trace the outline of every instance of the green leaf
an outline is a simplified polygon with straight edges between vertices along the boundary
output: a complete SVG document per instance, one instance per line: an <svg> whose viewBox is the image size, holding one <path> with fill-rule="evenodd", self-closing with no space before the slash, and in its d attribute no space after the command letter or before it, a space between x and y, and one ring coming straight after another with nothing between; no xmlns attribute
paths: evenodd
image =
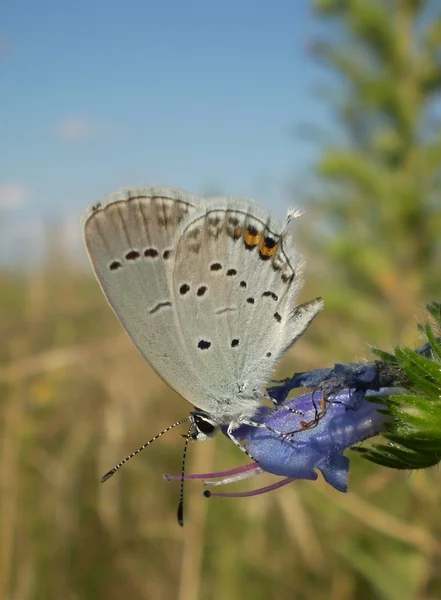
<svg viewBox="0 0 441 600"><path fill-rule="evenodd" d="M375 400L382 402L392 418L386 425L383 434L384 442L361 448L353 448L369 461L395 469L412 469L425 468L438 464L441 459L441 345L439 335L441 328L441 303L433 302L426 307L434 322L425 324L419 327L430 346L429 358L410 348L397 348L393 354L377 349L372 350L375 355L402 374L402 391L394 395L381 397Z"/></svg>

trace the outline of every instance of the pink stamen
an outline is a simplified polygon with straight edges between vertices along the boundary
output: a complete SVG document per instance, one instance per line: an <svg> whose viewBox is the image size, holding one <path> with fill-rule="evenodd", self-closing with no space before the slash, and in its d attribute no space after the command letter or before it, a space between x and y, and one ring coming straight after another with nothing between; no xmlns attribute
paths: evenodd
<svg viewBox="0 0 441 600"><path fill-rule="evenodd" d="M249 471L258 468L257 463L251 463L234 469L213 473L195 474L185 475L184 478L185 480L194 479L208 479L213 478L224 477L241 473ZM169 474L163 476L166 481L177 480L181 480L181 475L167 475Z"/></svg>
<svg viewBox="0 0 441 600"><path fill-rule="evenodd" d="M204 481L204 486L217 486L224 485L241 481L247 478L250 478L263 473L263 471L260 467L256 467L254 470L245 472L227 477L223 478L219 480L211 481Z"/></svg>
<svg viewBox="0 0 441 600"><path fill-rule="evenodd" d="M274 490L284 486L290 483L296 479L294 478L286 478L268 486L251 491L245 492L239 492L221 493L215 492L213 493L207 490L203 494L207 497L220 497L237 498L250 497L260 495Z"/></svg>

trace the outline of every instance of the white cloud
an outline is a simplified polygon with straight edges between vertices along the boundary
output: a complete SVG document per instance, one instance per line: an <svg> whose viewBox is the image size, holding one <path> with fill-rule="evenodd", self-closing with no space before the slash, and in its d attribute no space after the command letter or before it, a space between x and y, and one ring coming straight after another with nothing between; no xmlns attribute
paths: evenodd
<svg viewBox="0 0 441 600"><path fill-rule="evenodd" d="M85 263L87 256L85 249L83 234L80 217L78 214L70 214L65 216L59 225L60 236L63 241L66 254L75 262Z"/></svg>
<svg viewBox="0 0 441 600"><path fill-rule="evenodd" d="M94 122L85 117L79 116L72 116L64 119L57 126L55 132L57 136L64 141L73 143L77 142L95 140L102 137L107 133L107 129L104 126Z"/></svg>
<svg viewBox="0 0 441 600"><path fill-rule="evenodd" d="M23 215L8 214L9 220L1 219L1 207L0 209L0 266L20 264L26 266L37 265L46 259L52 248L56 245L61 257L69 260L71 264L90 267L89 261L87 257L79 214L60 215L52 221L39 217L30 217Z"/></svg>
<svg viewBox="0 0 441 600"><path fill-rule="evenodd" d="M27 189L23 186L18 184L0 184L0 209L7 209L20 207L24 205L29 197L29 193Z"/></svg>
<svg viewBox="0 0 441 600"><path fill-rule="evenodd" d="M0 220L0 266L6 265L10 268L14 265L36 265L42 259L45 247L45 233L47 234L45 226L42 220L38 219L16 218L12 214L9 220Z"/></svg>

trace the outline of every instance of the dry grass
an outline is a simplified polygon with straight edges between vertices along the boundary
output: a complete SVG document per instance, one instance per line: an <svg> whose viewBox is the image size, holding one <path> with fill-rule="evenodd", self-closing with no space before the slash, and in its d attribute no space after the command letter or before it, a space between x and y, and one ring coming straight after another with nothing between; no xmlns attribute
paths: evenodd
<svg viewBox="0 0 441 600"><path fill-rule="evenodd" d="M301 599L362 600L384 598L389 600L432 599L441 597L439 566L441 559L441 482L438 470L410 474L378 469L354 456L349 494L343 496L322 482L298 482L265 497L241 500L203 499L198 483L186 486L186 526L181 530L176 522L178 487L162 482L162 473L179 471L182 440L173 432L138 457L105 485L99 483L100 476L126 454L188 411L188 406L151 371L122 332L92 277L65 265L49 265L34 275L0 274L0 482L0 598L5 600L170 599ZM190 447L188 471L199 471L232 467L244 460L226 439ZM313 346L318 334L311 333L283 364L287 372L346 358L342 355L324 359L324 347ZM364 347L364 340L339 329L346 346L354 336L354 354Z"/></svg>

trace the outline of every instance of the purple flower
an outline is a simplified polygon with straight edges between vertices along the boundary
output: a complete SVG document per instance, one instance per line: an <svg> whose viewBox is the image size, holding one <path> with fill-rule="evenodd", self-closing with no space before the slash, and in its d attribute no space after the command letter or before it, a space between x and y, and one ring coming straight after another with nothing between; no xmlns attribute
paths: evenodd
<svg viewBox="0 0 441 600"><path fill-rule="evenodd" d="M184 479L203 479L206 485L222 485L234 482L266 472L285 477L272 485L249 492L239 493L213 493L206 491L205 496L243 497L262 494L287 484L296 479L317 480L317 469L321 472L325 480L336 489L343 492L347 491L347 482L349 467L349 460L343 453L347 448L381 432L390 416L384 414L384 405L366 400L365 396L385 395L397 391L393 388L382 388L378 392L344 389L324 398L323 391L311 392L285 402L275 409L263 407L253 420L266 425L266 428L243 426L234 432L236 438L246 443L247 450L256 462L232 470L215 473L188 475ZM167 479L179 479L179 476L166 476ZM216 481L208 480L222 478Z"/></svg>

